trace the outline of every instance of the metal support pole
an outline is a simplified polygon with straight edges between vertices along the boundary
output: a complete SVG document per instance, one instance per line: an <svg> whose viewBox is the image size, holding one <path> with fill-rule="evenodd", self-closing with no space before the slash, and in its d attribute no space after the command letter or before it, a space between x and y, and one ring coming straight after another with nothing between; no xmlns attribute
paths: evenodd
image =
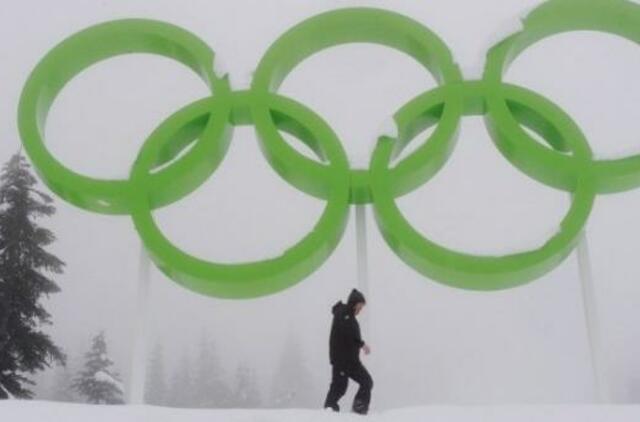
<svg viewBox="0 0 640 422"><path fill-rule="evenodd" d="M368 261L368 259L366 225L366 205L355 205L356 244L357 250L357 271L358 289L364 294L365 298L369 297ZM370 312L365 312L362 319L363 333L364 333L363 337L369 334L369 316Z"/></svg>
<svg viewBox="0 0 640 422"><path fill-rule="evenodd" d="M150 284L150 260L143 245L140 254L137 301L134 330L133 335L132 350L129 383L127 391L129 404L143 404L147 365L146 358L147 335L148 323L148 311Z"/></svg>
<svg viewBox="0 0 640 422"><path fill-rule="evenodd" d="M588 340L590 349L590 354L595 383L597 398L598 402L605 403L610 402L610 397L602 349L597 306L594 287L591 263L587 238L585 233L583 233L577 247L577 257L580 277Z"/></svg>

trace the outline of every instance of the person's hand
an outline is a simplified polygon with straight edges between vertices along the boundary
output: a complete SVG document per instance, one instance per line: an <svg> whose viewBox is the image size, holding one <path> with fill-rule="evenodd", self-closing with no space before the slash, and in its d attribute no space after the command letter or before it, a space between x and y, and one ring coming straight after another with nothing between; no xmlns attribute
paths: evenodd
<svg viewBox="0 0 640 422"><path fill-rule="evenodd" d="M366 344L364 344L362 348L365 355L369 355L371 352L371 351L370 347Z"/></svg>

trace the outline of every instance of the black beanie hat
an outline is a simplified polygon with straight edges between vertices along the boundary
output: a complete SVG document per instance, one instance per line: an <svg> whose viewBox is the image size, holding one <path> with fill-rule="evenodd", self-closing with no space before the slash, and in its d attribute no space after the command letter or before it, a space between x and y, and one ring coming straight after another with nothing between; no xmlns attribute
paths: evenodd
<svg viewBox="0 0 640 422"><path fill-rule="evenodd" d="M358 303L366 303L365 297L364 296L361 292L356 289L353 289L350 294L348 298L348 304L352 306L353 306Z"/></svg>

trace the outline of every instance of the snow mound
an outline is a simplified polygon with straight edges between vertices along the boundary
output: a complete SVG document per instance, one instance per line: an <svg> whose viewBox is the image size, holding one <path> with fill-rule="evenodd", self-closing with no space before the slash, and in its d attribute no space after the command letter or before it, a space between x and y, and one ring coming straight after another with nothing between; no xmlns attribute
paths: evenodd
<svg viewBox="0 0 640 422"><path fill-rule="evenodd" d="M450 422L517 422L636 422L640 420L640 406L606 406L602 405L554 406L434 406L400 409L379 413L373 413L365 418L347 413L336 414L330 411L316 410L225 410L179 409L146 406L124 406L86 405L54 402L9 400L0 403L0 415L3 420L26 422L85 422L89 420L96 422L116 421L121 422L337 422L422 422L427 421Z"/></svg>

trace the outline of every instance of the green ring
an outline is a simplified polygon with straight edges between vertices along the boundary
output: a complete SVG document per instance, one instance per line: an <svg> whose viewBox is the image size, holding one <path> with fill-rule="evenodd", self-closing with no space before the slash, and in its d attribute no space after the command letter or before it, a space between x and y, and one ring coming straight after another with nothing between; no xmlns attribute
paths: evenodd
<svg viewBox="0 0 640 422"><path fill-rule="evenodd" d="M151 20L132 19L109 22L90 27L71 36L56 46L39 62L26 83L21 95L18 114L18 124L24 147L40 176L53 191L69 202L86 210L108 214L128 214L130 209L129 198L133 193L127 180L97 179L79 174L66 167L55 158L45 145L44 136L47 115L56 97L67 82L91 65L117 55L133 53L151 53L177 60L194 70L211 90L222 97L229 90L227 81L216 77L212 69L214 54L209 47L194 35L176 26ZM182 159L163 170L158 176L177 179L190 178L186 173L199 160L196 154L188 154ZM212 121L203 136L217 136L224 124ZM218 115L224 115L222 108Z"/></svg>
<svg viewBox="0 0 640 422"><path fill-rule="evenodd" d="M531 12L523 22L523 30L510 36L490 49L488 53L484 76L486 82L497 87L502 83L502 77L509 65L529 46L547 37L565 32L580 30L590 30L614 34L628 39L636 43L640 43L640 5L624 0L554 0L543 4ZM594 160L590 163L578 162L572 157L548 148L538 143L525 132L521 131L520 136L514 137L506 141L502 149L506 158L514 165L536 180L560 189L571 191L577 179L587 172L593 173L597 193L608 193L624 191L640 186L640 154L613 160ZM495 125L510 126L517 125L498 89L491 91L487 101L491 116L500 115L502 120ZM608 110L614 110L616 105L610 105ZM560 152L566 147L559 145Z"/></svg>
<svg viewBox="0 0 640 422"><path fill-rule="evenodd" d="M295 284L314 271L330 256L343 234L349 210L348 199L348 169L337 139L331 130L322 120L301 104L287 98L270 94L270 110L278 116L279 129L295 134L315 137L304 141L314 143L328 159L331 166L331 189L327 190L327 204L319 220L312 231L283 254L275 258L239 264L226 264L211 262L194 257L179 249L166 238L153 220L152 210L146 197L142 195L133 196L132 216L135 226L149 254L155 263L168 277L192 291L221 298L250 298L276 293ZM162 131L156 131L145 144L131 173L131 183L136 192L144 192L149 184L149 170L166 143L189 131L179 131L171 137ZM234 92L229 96L232 102L231 121L233 125L250 124L252 119L252 103L256 100L251 92ZM178 114L192 113L186 122L197 120L202 112L197 103L182 110ZM257 132L261 143L273 142L271 134ZM209 101L212 109L218 99L214 98ZM223 145L227 140L220 138L215 141ZM226 148L222 145L217 148L222 151Z"/></svg>
<svg viewBox="0 0 640 422"><path fill-rule="evenodd" d="M557 266L573 249L592 209L595 196L595 186L589 174L580 178L576 186L570 210L561 223L560 231L541 247L531 251L503 256L480 256L457 252L434 243L416 231L404 217L396 205L393 185L395 181L388 167L395 141L389 138L381 138L371 162L372 188L376 220L383 236L389 245L402 260L422 274L434 280L453 287L474 290L495 290L515 287L539 277ZM588 145L579 130L559 108L536 94L519 87L504 85L504 96L521 107L513 112L535 131L537 120L544 119L550 124L560 121L559 134L565 139L570 139L575 143L581 143L584 150L588 150ZM422 101L429 108L442 104L455 88L464 97L465 115L486 114L487 108L482 106L489 87L477 82L466 82L457 87L451 86L441 87L426 94ZM483 97L470 96L471 91ZM541 108L536 108L541 104L545 105Z"/></svg>
<svg viewBox="0 0 640 422"><path fill-rule="evenodd" d="M461 81L461 74L445 44L437 35L419 23L403 15L378 9L360 8L347 8L320 14L304 21L290 29L272 44L259 63L252 82L252 90L257 96L277 91L286 76L299 64L311 55L328 48L344 44L358 42L380 44L399 50L414 58L432 74L439 83L447 84ZM287 182L312 195L322 197L324 181L327 177L327 166L305 157L290 147L282 151L288 158L280 160L277 165L283 166L277 172L288 175ZM350 203L367 203L372 202L368 170L351 169L350 174ZM405 160L398 164L397 175L402 179L403 191L414 189L420 184L418 180L411 180L409 176L417 171L415 160ZM264 115L259 124L262 131L273 131L274 122L270 120L267 108L261 105L254 112ZM448 116L453 107L445 109L444 121L455 120L455 115ZM424 167L429 167L429 163L424 163Z"/></svg>

